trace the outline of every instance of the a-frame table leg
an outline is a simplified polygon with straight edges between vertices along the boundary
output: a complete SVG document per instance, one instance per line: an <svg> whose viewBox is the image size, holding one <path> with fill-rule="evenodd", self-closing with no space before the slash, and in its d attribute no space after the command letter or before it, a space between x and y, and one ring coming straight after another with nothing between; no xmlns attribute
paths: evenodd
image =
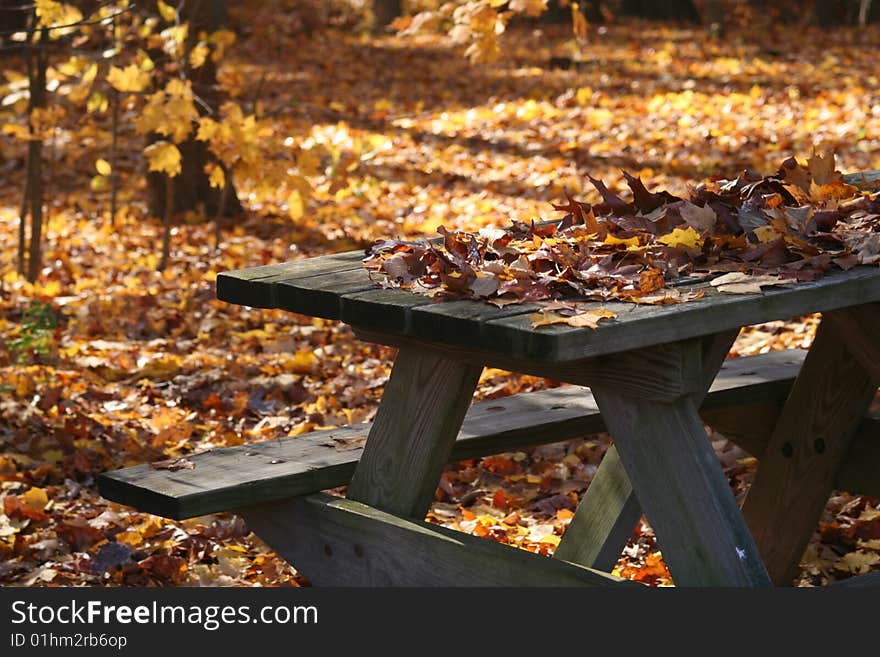
<svg viewBox="0 0 880 657"><path fill-rule="evenodd" d="M584 494L559 546L553 557L608 572L612 570L642 513L642 508L618 454L616 446L610 445L590 485ZM694 402L699 407L738 334L738 329L702 338L702 353L703 393L693 395Z"/></svg>
<svg viewBox="0 0 880 657"><path fill-rule="evenodd" d="M347 497L392 514L421 520L427 512L476 387L483 365L453 360L405 346L398 353L377 414L372 426L362 455L348 488Z"/></svg>
<svg viewBox="0 0 880 657"><path fill-rule="evenodd" d="M781 585L790 585L797 573L798 563L816 527L852 438L877 389L880 378L880 336L876 325L864 322L865 315L877 315L877 305L826 313L774 430L769 445L760 460L756 476L743 505L743 512L774 582Z"/></svg>
<svg viewBox="0 0 880 657"><path fill-rule="evenodd" d="M692 394L669 402L655 401L628 395L610 387L594 386L593 393L616 445L618 452L638 498L657 535L659 545L676 584L682 586L769 586L771 582L731 490L705 432Z"/></svg>

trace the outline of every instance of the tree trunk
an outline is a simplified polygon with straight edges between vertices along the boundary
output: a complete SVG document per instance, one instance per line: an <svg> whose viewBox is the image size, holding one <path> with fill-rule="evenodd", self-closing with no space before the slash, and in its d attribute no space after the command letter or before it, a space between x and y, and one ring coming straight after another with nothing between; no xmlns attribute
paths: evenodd
<svg viewBox="0 0 880 657"><path fill-rule="evenodd" d="M654 0L622 0L621 15L633 16L650 19L667 19L682 20L697 23L701 22L699 13L691 0L665 0L661 3Z"/></svg>
<svg viewBox="0 0 880 657"><path fill-rule="evenodd" d="M724 4L722 0L705 0L704 7L704 20L708 33L714 37L719 37L723 36L724 28Z"/></svg>
<svg viewBox="0 0 880 657"><path fill-rule="evenodd" d="M195 210L202 211L206 218L216 216L220 203L220 190L211 187L204 167L213 160L205 143L192 137L177 146L182 154L182 172L173 179L173 186L166 185L166 175L155 172L148 172L148 202L151 216L166 217L166 202L169 189L173 189L173 210L177 212ZM189 39L196 40L200 31L215 31L224 25L226 20L226 0L197 0L182 4L181 22L189 22ZM212 109L216 110L222 102L216 76L216 66L210 57L200 68L187 71L195 94ZM243 208L234 188L229 190L226 205L226 216L241 214ZM201 113L208 113L201 105L197 104ZM149 141L155 141L158 137L152 136Z"/></svg>
<svg viewBox="0 0 880 657"><path fill-rule="evenodd" d="M42 140L34 138L29 141L28 146L26 190L30 201L31 227L31 236L28 258L27 279L32 283L36 281L42 267L42 217L43 195L42 172ZM46 107L46 78L48 58L44 44L48 32L43 30L34 50L32 45L29 54L28 66L29 78L29 115L33 110Z"/></svg>
<svg viewBox="0 0 880 657"><path fill-rule="evenodd" d="M373 0L372 5L372 9L374 16L374 29L379 32L389 25L396 18L402 14L402 0Z"/></svg>
<svg viewBox="0 0 880 657"><path fill-rule="evenodd" d="M815 0L814 9L814 21L817 26L824 27L837 23L839 21L838 8L836 0Z"/></svg>

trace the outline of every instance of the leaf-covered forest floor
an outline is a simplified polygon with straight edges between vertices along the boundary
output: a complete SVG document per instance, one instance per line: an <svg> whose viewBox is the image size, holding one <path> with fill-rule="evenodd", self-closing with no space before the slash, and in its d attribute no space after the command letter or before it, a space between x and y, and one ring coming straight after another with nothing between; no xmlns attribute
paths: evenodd
<svg viewBox="0 0 880 657"><path fill-rule="evenodd" d="M809 156L813 145L837 147L840 170L880 169L879 29L807 32L800 25L734 32L721 42L708 41L691 29L644 23L613 24L592 33L582 51L570 41L569 27L514 28L503 39L507 54L497 65L473 65L431 37L364 39L343 29L305 34L295 16L261 15L258 5L237 9L239 41L220 71L225 87L253 104L296 144L309 140L334 148L346 176L315 176L315 194L304 217L292 223L283 201L239 188L248 212L227 225L219 252L212 246L212 224L183 216L173 235L172 267L158 274L160 221L145 216L141 165L134 155L122 162L123 208L117 229L109 223L107 193L89 190L94 161L104 155L105 143L58 134L47 150L50 163L45 270L33 287L14 274L18 209L23 181L23 145L9 140L0 141L2 278L0 317L0 582L7 585L299 585L307 583L230 513L175 523L106 501L96 494L94 474L127 465L368 420L376 410L393 351L357 341L346 326L302 316L226 305L214 299L216 272L368 246L376 238L433 235L438 226L471 229L522 219L559 217L549 205L569 191L582 200L594 200L587 173L619 189L622 168L674 193L712 174L732 177L747 166L769 174L788 155ZM557 545L609 442L601 436L453 464L445 472L429 520L548 555ZM806 554L797 585L820 585L879 567L880 501L835 491ZM809 346L819 318L808 317L749 328L742 333L730 356ZM614 572L655 586L671 583L649 526L641 522ZM721 436L709 431L736 494L744 496L756 462ZM558 384L487 368L479 382L479 400ZM123 133L132 154L139 153L136 135Z"/></svg>

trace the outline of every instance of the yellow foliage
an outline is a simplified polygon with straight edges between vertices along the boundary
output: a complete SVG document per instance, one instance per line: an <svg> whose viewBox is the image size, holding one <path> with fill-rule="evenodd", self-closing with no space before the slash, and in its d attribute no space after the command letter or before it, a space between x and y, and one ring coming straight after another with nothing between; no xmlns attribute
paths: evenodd
<svg viewBox="0 0 880 657"><path fill-rule="evenodd" d="M164 88L149 96L148 100L136 122L136 129L143 134L154 132L169 137L177 144L183 141L191 134L193 121L199 116L193 100L193 96L189 83L173 77Z"/></svg>
<svg viewBox="0 0 880 657"><path fill-rule="evenodd" d="M700 250L703 244L703 240L699 232L691 226L684 229L680 228L676 228L668 234L661 237L656 240L659 243L674 247L684 248L692 250Z"/></svg>
<svg viewBox="0 0 880 657"><path fill-rule="evenodd" d="M83 20L82 13L74 6L52 0L36 0L34 4L37 18L37 23L38 27L49 27L70 26ZM55 29L50 32L50 38L55 39L70 31L73 27L65 29Z"/></svg>
<svg viewBox="0 0 880 657"><path fill-rule="evenodd" d="M288 205L288 215L295 221L301 219L304 213L304 205L301 194L298 190L293 190L289 196L287 201Z"/></svg>
<svg viewBox="0 0 880 657"><path fill-rule="evenodd" d="M204 65L210 52L209 47L204 42L200 42L190 51L189 61L192 68L197 69Z"/></svg>
<svg viewBox="0 0 880 657"><path fill-rule="evenodd" d="M214 165L210 170L208 174L209 183L211 187L222 189L226 183L224 171L220 166Z"/></svg>
<svg viewBox="0 0 880 657"><path fill-rule="evenodd" d="M135 64L131 64L123 69L112 65L107 75L107 82L116 90L124 93L135 92L140 92L146 89L150 84L151 78L149 73L143 70Z"/></svg>
<svg viewBox="0 0 880 657"><path fill-rule="evenodd" d="M164 173L170 177L174 177L180 174L182 169L181 160L181 154L176 145L167 141L161 140L152 144L145 148L144 153L148 160L150 171L155 171Z"/></svg>
<svg viewBox="0 0 880 657"><path fill-rule="evenodd" d="M166 3L161 0L157 0L157 8L160 15L165 21L174 23L176 20L176 8Z"/></svg>

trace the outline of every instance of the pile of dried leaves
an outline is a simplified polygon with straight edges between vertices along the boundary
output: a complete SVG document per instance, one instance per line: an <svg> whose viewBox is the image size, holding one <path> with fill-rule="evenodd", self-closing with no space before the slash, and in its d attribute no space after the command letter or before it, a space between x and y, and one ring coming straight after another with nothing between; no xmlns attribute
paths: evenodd
<svg viewBox="0 0 880 657"><path fill-rule="evenodd" d="M442 299L484 299L500 307L512 303L554 300L544 310L573 311L572 304L562 300L620 300L646 304L680 303L704 296L704 289L683 289L677 286L708 280L722 293L759 293L762 287L814 280L833 267L844 269L880 261L880 196L873 197L846 183L835 167L834 153L814 154L805 164L788 157L776 173L762 178L744 170L735 180L715 180L693 187L687 200L664 191L651 192L638 177L622 173L633 194L629 202L609 190L603 182L589 177L603 201L594 205L568 198L568 204L552 206L567 213L561 221L525 224L518 221L508 228L484 228L475 233L438 229L444 239L433 242L379 241L366 253L365 265L385 287L404 287ZM614 313L574 315L566 322L585 327Z"/></svg>

